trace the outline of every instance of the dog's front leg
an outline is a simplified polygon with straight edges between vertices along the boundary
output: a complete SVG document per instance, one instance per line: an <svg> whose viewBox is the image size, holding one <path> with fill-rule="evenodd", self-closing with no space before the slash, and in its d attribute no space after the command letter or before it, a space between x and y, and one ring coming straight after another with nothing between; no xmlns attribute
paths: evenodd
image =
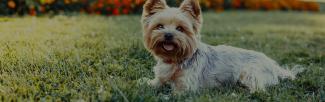
<svg viewBox="0 0 325 102"><path fill-rule="evenodd" d="M148 83L151 86L155 87L159 87L164 84L168 81L169 81L171 77L175 71L175 69L174 69L172 64L168 64L162 63L161 64L157 64L154 68L154 70L155 78L153 80L149 80Z"/></svg>

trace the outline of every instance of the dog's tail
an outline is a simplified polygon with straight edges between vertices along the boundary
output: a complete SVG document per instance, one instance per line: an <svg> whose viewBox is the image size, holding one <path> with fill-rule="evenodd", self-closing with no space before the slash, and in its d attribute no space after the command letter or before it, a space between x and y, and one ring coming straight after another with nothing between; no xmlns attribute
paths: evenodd
<svg viewBox="0 0 325 102"><path fill-rule="evenodd" d="M280 75L278 75L282 78L280 79L286 79L287 78L292 79L292 80L296 78L296 75L300 73L305 71L305 68L301 65L296 65L291 69L289 69L288 66L286 66L283 68L281 68L280 73Z"/></svg>
<svg viewBox="0 0 325 102"><path fill-rule="evenodd" d="M298 74L305 71L306 69L301 65L296 65L290 70L292 74L296 76Z"/></svg>

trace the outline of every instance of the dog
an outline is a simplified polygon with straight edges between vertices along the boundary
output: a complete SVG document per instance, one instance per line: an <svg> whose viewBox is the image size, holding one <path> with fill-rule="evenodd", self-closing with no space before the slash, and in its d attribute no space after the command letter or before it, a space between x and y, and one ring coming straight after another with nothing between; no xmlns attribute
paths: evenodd
<svg viewBox="0 0 325 102"><path fill-rule="evenodd" d="M157 63L153 69L154 70L155 78L147 82L154 87L160 87L168 83L172 86L172 89L178 92L187 91L196 91L200 89L222 87L226 85L235 85L238 83L247 88L250 92L265 91L267 86L278 84L280 79L295 79L296 74L303 70L300 68L294 68L291 70L282 68L273 60L269 58L262 53L224 45L212 46L204 43L200 41L200 32L202 24L203 23L201 9L198 0L184 0L178 8L168 6L165 0L147 0L143 7L143 11L141 20L143 33L144 43L145 48L153 55Z"/></svg>

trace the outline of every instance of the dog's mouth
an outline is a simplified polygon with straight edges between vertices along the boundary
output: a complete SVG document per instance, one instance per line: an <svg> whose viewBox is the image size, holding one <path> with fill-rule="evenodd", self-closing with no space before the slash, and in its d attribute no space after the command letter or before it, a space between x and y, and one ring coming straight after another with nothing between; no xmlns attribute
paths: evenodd
<svg viewBox="0 0 325 102"><path fill-rule="evenodd" d="M177 47L173 42L163 42L161 46L162 48L163 49L167 52L171 52L175 50Z"/></svg>
<svg viewBox="0 0 325 102"><path fill-rule="evenodd" d="M162 45L164 49L164 50L169 51L171 51L175 49L175 46L173 44L169 43L163 43L163 45Z"/></svg>

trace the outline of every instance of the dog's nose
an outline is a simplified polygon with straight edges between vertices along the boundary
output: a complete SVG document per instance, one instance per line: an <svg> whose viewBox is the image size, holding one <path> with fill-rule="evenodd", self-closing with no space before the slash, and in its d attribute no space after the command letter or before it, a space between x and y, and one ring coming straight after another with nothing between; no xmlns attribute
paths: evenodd
<svg viewBox="0 0 325 102"><path fill-rule="evenodd" d="M165 40L172 40L173 39L173 35L170 33L165 33L164 38L165 36Z"/></svg>

